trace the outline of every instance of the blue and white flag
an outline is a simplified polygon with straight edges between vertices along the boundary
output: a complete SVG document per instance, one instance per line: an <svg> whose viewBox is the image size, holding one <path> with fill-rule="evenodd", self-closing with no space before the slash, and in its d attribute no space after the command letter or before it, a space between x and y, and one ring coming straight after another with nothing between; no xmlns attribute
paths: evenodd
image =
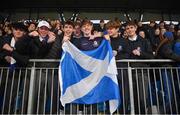
<svg viewBox="0 0 180 115"><path fill-rule="evenodd" d="M118 85L117 76L117 69L116 64L109 41L105 40L103 40L101 44L97 49L89 51L82 51L78 49L70 42L64 42L63 46L62 47L64 52L62 57L61 60L59 68L59 76L61 91L61 95L60 99L63 106L68 103L92 104L103 102L109 100L110 106L110 112L113 113L117 109L121 102L120 101L119 89Z"/></svg>

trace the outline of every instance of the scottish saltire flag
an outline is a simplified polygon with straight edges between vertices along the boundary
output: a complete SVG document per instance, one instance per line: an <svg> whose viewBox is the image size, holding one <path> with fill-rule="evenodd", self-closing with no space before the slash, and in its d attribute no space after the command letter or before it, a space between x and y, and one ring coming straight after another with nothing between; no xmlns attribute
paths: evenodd
<svg viewBox="0 0 180 115"><path fill-rule="evenodd" d="M109 42L107 40L103 40L101 44L97 49L89 51L82 51L78 49L70 42L64 42L64 43L62 47L64 52L62 57L61 60L59 68L59 74L61 89L61 95L60 99L62 103L63 106L68 103L69 103L92 104L102 102L109 100L110 106L110 112L112 113L117 109L120 104L120 100L119 89L116 74L117 76L117 69L115 59L112 53L112 49Z"/></svg>

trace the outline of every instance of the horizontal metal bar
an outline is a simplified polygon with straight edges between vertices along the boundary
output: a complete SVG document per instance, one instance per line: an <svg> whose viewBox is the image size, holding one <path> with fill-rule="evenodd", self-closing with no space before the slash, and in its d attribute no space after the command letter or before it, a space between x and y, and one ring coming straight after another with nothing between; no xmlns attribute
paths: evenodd
<svg viewBox="0 0 180 115"><path fill-rule="evenodd" d="M120 60L116 60L116 62L175 62L173 60L167 59L124 59ZM28 61L33 62L58 62L61 60L59 59L31 59Z"/></svg>

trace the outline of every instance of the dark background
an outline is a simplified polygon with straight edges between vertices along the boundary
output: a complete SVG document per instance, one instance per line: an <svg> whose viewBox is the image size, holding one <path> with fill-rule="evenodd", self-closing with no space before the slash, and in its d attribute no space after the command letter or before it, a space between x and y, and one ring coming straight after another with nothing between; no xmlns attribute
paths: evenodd
<svg viewBox="0 0 180 115"><path fill-rule="evenodd" d="M180 12L180 5L179 5L177 0L176 1L172 0L167 1L163 0L10 0L1 0L0 3L0 9L1 11L9 9L10 10L16 9L31 8L59 8L64 10L65 11L89 11L98 11L115 12L121 10L145 10L160 10L164 12Z"/></svg>

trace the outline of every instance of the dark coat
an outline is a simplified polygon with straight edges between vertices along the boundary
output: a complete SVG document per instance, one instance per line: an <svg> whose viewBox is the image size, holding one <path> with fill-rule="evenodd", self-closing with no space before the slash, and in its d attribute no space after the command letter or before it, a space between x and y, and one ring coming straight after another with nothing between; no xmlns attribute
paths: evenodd
<svg viewBox="0 0 180 115"><path fill-rule="evenodd" d="M152 50L152 48L149 41L146 39L144 39L139 36L136 37L138 38L134 41L128 40L130 39L125 39L125 40L122 44L121 42L122 46L121 51L119 53L119 59L152 59L154 58ZM132 52L132 51L137 48L139 47L141 54L140 56L134 55ZM135 67L147 66L147 64L143 63L145 64L141 63L135 63L131 65Z"/></svg>
<svg viewBox="0 0 180 115"><path fill-rule="evenodd" d="M31 45L33 48L32 49L32 53L31 58L34 59L45 59L45 58L50 50L52 46L53 43L49 43L40 41L39 36L35 36L37 37L29 37L33 40L31 40Z"/></svg>
<svg viewBox="0 0 180 115"><path fill-rule="evenodd" d="M122 55L122 59L150 59L154 58L152 51L152 48L150 44L147 39L144 39L139 36L136 37L138 38L134 41L131 41L128 39L125 40L125 44L123 49L121 50L120 54ZM141 54L142 55L138 56L134 55L132 52L133 50L137 48L138 47L139 47L141 51L140 50Z"/></svg>
<svg viewBox="0 0 180 115"><path fill-rule="evenodd" d="M12 52L7 51L2 49L3 45L7 43L8 44L10 45L12 37L7 37L3 38L2 42L2 46L0 52L0 58L2 62L1 61L2 66L9 66L9 63L6 62L5 57L6 56L12 56L16 61L16 66L18 67L22 67L27 66L28 63L30 58L31 52L31 48L32 48L30 44L31 40L29 37L25 36L24 36L21 38L17 41L16 41L14 49Z"/></svg>

